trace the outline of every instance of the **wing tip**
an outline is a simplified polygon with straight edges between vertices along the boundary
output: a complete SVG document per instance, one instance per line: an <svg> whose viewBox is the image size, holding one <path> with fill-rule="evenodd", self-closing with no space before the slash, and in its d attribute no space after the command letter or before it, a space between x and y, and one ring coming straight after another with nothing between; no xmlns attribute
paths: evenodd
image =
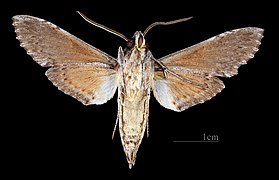
<svg viewBox="0 0 279 180"><path fill-rule="evenodd" d="M12 17L13 22L12 25L14 26L18 25L21 21L25 21L24 20L29 18L30 19L40 19L29 15L16 15Z"/></svg>
<svg viewBox="0 0 279 180"><path fill-rule="evenodd" d="M242 29L245 29L251 32L255 33L258 39L259 42L264 36L263 37L264 29L263 28L255 27L249 27L245 28Z"/></svg>

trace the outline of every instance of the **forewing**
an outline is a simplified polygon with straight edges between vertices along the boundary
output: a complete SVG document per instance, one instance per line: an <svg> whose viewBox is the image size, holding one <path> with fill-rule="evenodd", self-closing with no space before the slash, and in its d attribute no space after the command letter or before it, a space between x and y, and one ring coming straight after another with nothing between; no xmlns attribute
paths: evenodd
<svg viewBox="0 0 279 180"><path fill-rule="evenodd" d="M253 57L258 50L258 46L260 45L260 41L263 36L263 29L251 27L238 29L223 33L193 46L174 53L164 57L157 61L167 68L167 78L163 74L163 69L159 66L155 69L153 91L155 97L162 106L177 111L182 111L192 106L210 99L213 97L224 88L223 82L215 76L231 77L236 74L238 69L242 64L246 64L249 59Z"/></svg>
<svg viewBox="0 0 279 180"><path fill-rule="evenodd" d="M189 72L187 73L183 72L175 71L176 74L183 78L187 79L187 81L184 81L172 75L168 75L166 79L162 71L156 71L154 75L153 93L158 102L164 107L176 111L182 111L190 107L203 102L212 98L225 87L222 81L215 77L211 77L207 75L203 74L198 74Z"/></svg>
<svg viewBox="0 0 279 180"><path fill-rule="evenodd" d="M237 74L237 70L241 65L246 63L250 58L253 58L254 54L258 51L258 47L263 36L263 29L252 27L244 28L229 31L221 34L190 47L174 53L159 59L160 62L165 65L168 69L173 70L177 70L189 72L189 70L196 73L205 73L214 76L221 76L230 77Z"/></svg>
<svg viewBox="0 0 279 180"><path fill-rule="evenodd" d="M32 56L33 59L42 66L51 68L46 73L47 76L52 83L65 93L72 96L81 102L86 105L93 104L103 104L113 97L117 87L116 72L117 61L112 57L92 46L86 43L55 25L42 19L25 15L13 16L13 23L17 37L17 38L21 43L20 45L26 49L28 54Z"/></svg>
<svg viewBox="0 0 279 180"><path fill-rule="evenodd" d="M117 86L117 74L115 70L110 68L108 65L103 64L103 65L99 64L85 63L80 64L78 63L74 63L72 64L64 64L53 67L48 70L46 74L49 79L54 85L58 87L58 89L82 102L84 105L97 104L102 104L106 102L114 96Z"/></svg>
<svg viewBox="0 0 279 180"><path fill-rule="evenodd" d="M88 44L53 24L42 19L26 15L19 15L13 17L13 25L14 25L17 38L21 43L20 45L25 48L28 54L31 55L34 60L42 66L48 67L56 64L71 63L84 62L82 63L91 62L100 62L116 66L116 60L112 57L92 46Z"/></svg>

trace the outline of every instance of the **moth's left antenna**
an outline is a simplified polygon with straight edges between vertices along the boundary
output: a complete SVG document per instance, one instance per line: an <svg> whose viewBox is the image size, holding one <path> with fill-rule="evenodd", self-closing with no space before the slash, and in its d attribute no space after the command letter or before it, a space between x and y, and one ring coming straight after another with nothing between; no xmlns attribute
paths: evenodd
<svg viewBox="0 0 279 180"><path fill-rule="evenodd" d="M186 21L192 18L193 17L189 17L187 18L177 19L177 20L165 22L157 22L153 23L147 27L143 34L144 34L144 36L146 35L149 30L158 25L169 25L178 23Z"/></svg>
<svg viewBox="0 0 279 180"><path fill-rule="evenodd" d="M92 20L87 17L82 13L78 11L77 12L82 18L91 24L95 26L105 30L120 37L126 41L128 41L128 38L122 34L114 30L107 27Z"/></svg>

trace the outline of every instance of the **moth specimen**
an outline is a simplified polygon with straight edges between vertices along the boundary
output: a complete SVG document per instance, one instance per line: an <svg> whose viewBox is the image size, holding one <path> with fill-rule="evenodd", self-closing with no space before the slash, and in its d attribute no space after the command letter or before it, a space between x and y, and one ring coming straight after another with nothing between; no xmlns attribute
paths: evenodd
<svg viewBox="0 0 279 180"><path fill-rule="evenodd" d="M21 45L34 60L43 67L49 67L46 74L49 80L62 91L86 105L105 103L113 97L118 87L118 113L114 131L118 123L123 148L130 168L135 164L136 155L146 129L148 130L149 98L152 90L156 99L163 107L176 111L181 111L212 98L224 88L224 83L217 77L230 77L237 74L238 68L252 58L257 51L263 36L263 29L252 27L237 29L223 33L197 44L156 60L146 45L145 36L150 29L157 25L167 25L188 20L188 18L167 22L157 22L150 25L144 32L136 31L130 40L122 34L95 22L78 12L85 20L94 25L115 34L127 41L127 47L123 50L121 45L118 50L118 57L115 58L88 44L53 24L42 19L26 15L18 15L13 17L13 23L17 37Z"/></svg>

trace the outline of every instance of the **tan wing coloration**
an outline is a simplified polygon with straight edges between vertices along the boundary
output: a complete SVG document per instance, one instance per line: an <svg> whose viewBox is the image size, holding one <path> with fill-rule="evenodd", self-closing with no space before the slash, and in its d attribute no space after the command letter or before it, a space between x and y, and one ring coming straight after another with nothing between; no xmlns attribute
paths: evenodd
<svg viewBox="0 0 279 180"><path fill-rule="evenodd" d="M52 66L56 64L74 62L74 63L81 62L98 62L107 63L111 64L116 65L116 60L112 57L72 35L64 30L49 22L39 18L26 15L19 15L13 17L13 24L17 35L17 39L21 42L21 46L26 49L27 53L38 63L42 66L47 67Z"/></svg>
<svg viewBox="0 0 279 180"><path fill-rule="evenodd" d="M42 19L26 15L13 16L13 23L17 35L17 39L21 42L21 46L25 48L27 52L36 62L45 67L51 67L46 73L46 74L50 81L62 91L67 94L72 96L81 102L86 105L93 104L103 104L113 97L117 87L117 71L116 69L117 61L112 57L72 35L53 24Z"/></svg>
<svg viewBox="0 0 279 180"><path fill-rule="evenodd" d="M193 84L182 80L174 76L170 75L165 78L163 73L156 72L154 78L154 82L153 91L154 95L157 100L163 107L176 111L182 111L186 109L199 103L203 103L203 102L212 98L225 87L221 80L215 77L211 77L203 74L188 73L176 71L175 73L184 78L191 81L199 84L200 85Z"/></svg>
<svg viewBox="0 0 279 180"><path fill-rule="evenodd" d="M219 76L230 77L237 74L237 70L242 64L246 64L248 60L254 57L254 55L258 50L258 46L260 45L260 41L263 36L263 29L251 27L233 30L226 32L211 38L207 40L190 47L174 53L159 59L158 61L160 61L171 70L173 69L189 71L190 70L193 72L209 74L213 76Z"/></svg>
<svg viewBox="0 0 279 180"><path fill-rule="evenodd" d="M106 102L114 96L117 86L117 75L116 71L111 69L107 66L103 66L93 65L90 63L86 64L70 64L58 66L49 69L46 73L47 76L53 83L56 86L62 91L70 95L80 101L85 105L94 104L102 104Z"/></svg>
<svg viewBox="0 0 279 180"><path fill-rule="evenodd" d="M162 70L155 71L153 89L154 95L160 104L166 108L176 111L182 111L192 106L210 99L220 92L225 87L221 80L213 76L219 76L230 77L236 74L238 69L242 64L246 64L249 59L253 58L254 54L258 51L258 46L260 45L260 41L263 36L263 29L250 27L229 31L221 34L193 46L174 53L157 60L168 69L173 72L181 78L179 78L169 73L167 77L163 76Z"/></svg>

